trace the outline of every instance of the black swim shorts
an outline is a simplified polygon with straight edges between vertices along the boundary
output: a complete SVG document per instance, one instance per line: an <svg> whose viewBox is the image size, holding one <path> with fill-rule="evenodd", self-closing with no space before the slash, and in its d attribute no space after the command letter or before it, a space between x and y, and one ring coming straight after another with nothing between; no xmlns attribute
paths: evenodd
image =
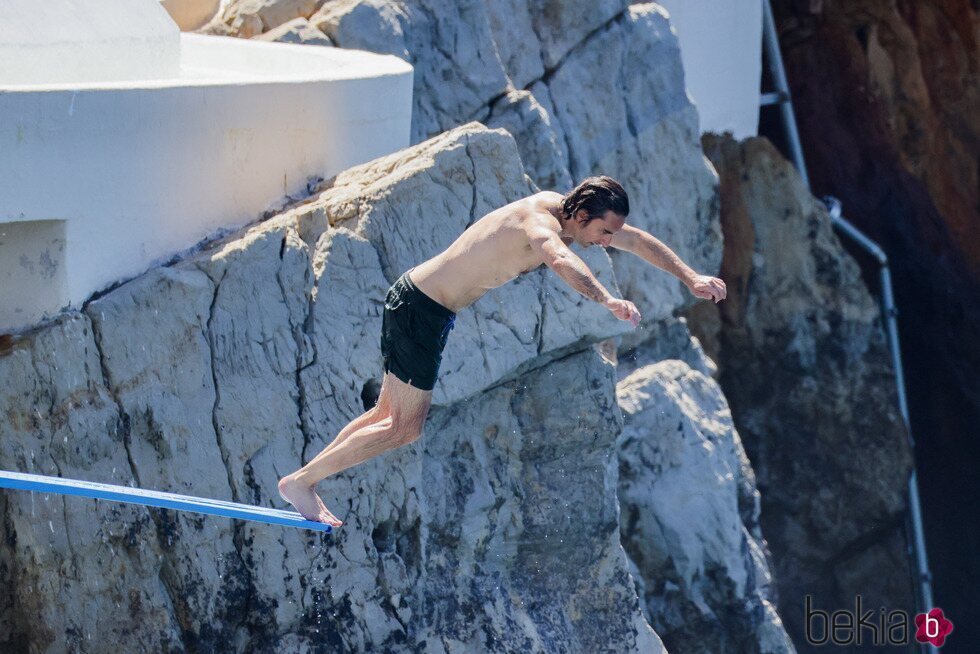
<svg viewBox="0 0 980 654"><path fill-rule="evenodd" d="M402 381L422 390L432 391L437 376L449 332L454 327L455 314L422 292L414 285L406 272L391 286L386 295L382 326L381 345L385 373L390 372Z"/></svg>

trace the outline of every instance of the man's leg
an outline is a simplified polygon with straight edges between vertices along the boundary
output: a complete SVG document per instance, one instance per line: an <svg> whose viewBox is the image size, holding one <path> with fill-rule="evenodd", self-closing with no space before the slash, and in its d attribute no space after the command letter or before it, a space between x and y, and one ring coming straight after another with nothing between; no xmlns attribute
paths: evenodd
<svg viewBox="0 0 980 654"><path fill-rule="evenodd" d="M387 379L390 375L386 374L382 381L381 390L376 405L351 421L339 432L335 438L322 452L326 453L332 450L346 440L349 435L362 427L372 424L376 424L391 416L391 407Z"/></svg>
<svg viewBox="0 0 980 654"><path fill-rule="evenodd" d="M333 515L315 492L309 491L298 482L297 478L302 469L281 478L278 484L280 496L290 502L305 517L337 526L343 523ZM330 444L322 452L328 452L341 443L353 432L363 427L381 422L390 416L390 406L387 402L384 384L376 405L351 421L341 430Z"/></svg>
<svg viewBox="0 0 980 654"><path fill-rule="evenodd" d="M374 423L370 423L351 431L343 441L332 443L294 475L297 479L312 486L324 478L361 463L388 450L413 442L420 434L431 403L431 392L418 389L387 373L382 388L388 387L389 415Z"/></svg>
<svg viewBox="0 0 980 654"><path fill-rule="evenodd" d="M386 410L378 411L369 417L370 412L356 419L341 432L335 440L304 467L279 481L280 494L308 519L326 522L335 526L342 524L325 506L313 490L316 483L329 476L365 461L389 450L412 442L419 437L431 403L431 391L423 391L405 383L388 373L385 377L382 388L382 397L387 391Z"/></svg>

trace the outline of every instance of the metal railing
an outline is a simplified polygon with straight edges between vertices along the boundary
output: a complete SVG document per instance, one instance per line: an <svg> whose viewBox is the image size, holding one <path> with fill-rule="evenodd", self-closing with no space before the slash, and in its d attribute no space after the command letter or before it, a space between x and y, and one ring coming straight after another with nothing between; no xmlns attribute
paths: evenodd
<svg viewBox="0 0 980 654"><path fill-rule="evenodd" d="M888 259L883 249L843 217L841 201L831 196L827 196L822 199L828 208L833 226L873 256L878 262L882 293L881 308L887 331L888 341L895 373L900 412L906 426L910 448L915 448L909 417L896 317L898 312L894 302ZM789 149L795 166L808 189L810 185L804 159L771 7L770 0L763 0L763 34L765 54L776 91L762 94L760 104L764 106L779 105ZM918 607L920 613L933 609L932 578L928 565L915 466L908 479L907 499L909 508L906 527L912 535L908 553L914 561ZM926 642L922 649L932 654L938 654L938 648Z"/></svg>

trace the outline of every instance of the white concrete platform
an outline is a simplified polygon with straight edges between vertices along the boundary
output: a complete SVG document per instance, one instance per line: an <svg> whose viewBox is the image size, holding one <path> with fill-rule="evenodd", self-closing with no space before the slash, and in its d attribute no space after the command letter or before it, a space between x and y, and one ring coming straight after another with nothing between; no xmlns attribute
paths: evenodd
<svg viewBox="0 0 980 654"><path fill-rule="evenodd" d="M146 0L100 0L96 3L70 0L0 0L0 85L19 83L48 83L145 79L179 76L179 28L160 4Z"/></svg>
<svg viewBox="0 0 980 654"><path fill-rule="evenodd" d="M141 79L94 80L33 84L0 79L0 333L24 329L67 306L77 307L94 292L147 270L221 229L245 225L288 195L302 193L310 177L329 178L344 169L409 146L413 67L398 58L353 50L263 42L193 34L179 34L179 75ZM159 61L151 57L147 65L159 71Z"/></svg>

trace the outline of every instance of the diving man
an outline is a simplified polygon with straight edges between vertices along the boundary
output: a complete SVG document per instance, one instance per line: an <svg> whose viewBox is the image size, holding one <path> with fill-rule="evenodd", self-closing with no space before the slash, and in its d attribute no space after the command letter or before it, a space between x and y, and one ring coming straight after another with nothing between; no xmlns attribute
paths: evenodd
<svg viewBox="0 0 980 654"><path fill-rule="evenodd" d="M444 348L457 313L486 293L541 265L547 265L575 290L609 310L617 318L637 325L641 316L632 302L614 297L596 278L584 262L568 246L573 242L585 247L596 245L626 250L681 279L695 296L719 302L728 294L722 279L696 273L662 242L646 232L625 223L630 209L627 195L620 184L607 176L588 177L567 195L543 191L494 210L472 224L446 250L404 273L387 291L383 316L381 344L385 372L377 404L343 428L332 442L305 466L279 480L279 493L306 518L339 527L342 523L327 508L313 489L318 481L394 448L411 443L421 436Z"/></svg>

